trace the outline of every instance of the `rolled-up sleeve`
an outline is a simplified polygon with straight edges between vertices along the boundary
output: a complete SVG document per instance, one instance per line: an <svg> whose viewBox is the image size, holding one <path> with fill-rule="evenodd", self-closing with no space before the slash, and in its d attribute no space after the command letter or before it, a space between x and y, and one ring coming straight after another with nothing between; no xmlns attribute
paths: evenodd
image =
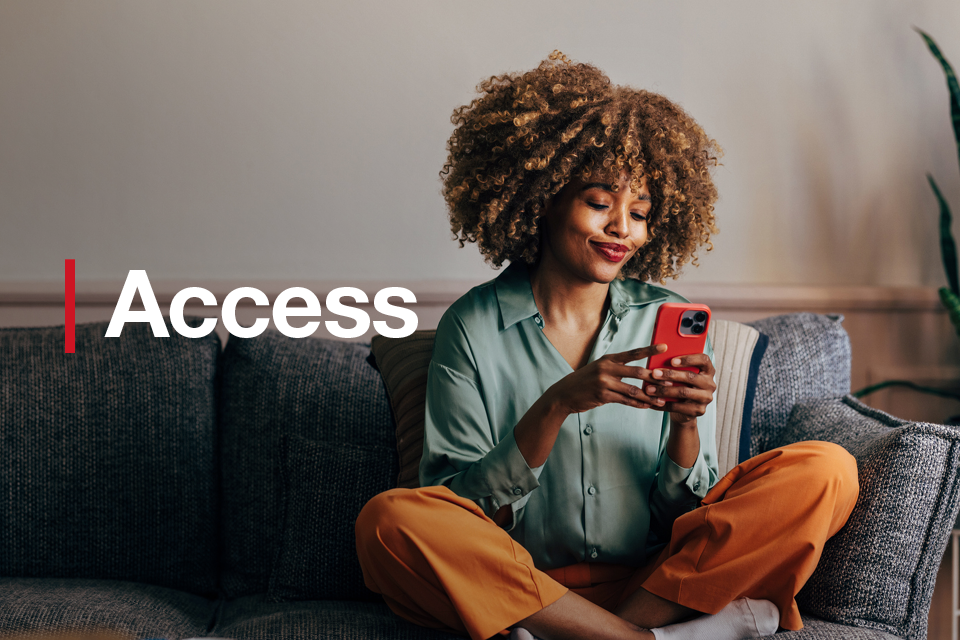
<svg viewBox="0 0 960 640"><path fill-rule="evenodd" d="M458 495L476 501L490 518L501 506L512 505L513 517L507 528L513 528L531 492L539 487L538 479L541 468L531 469L517 447L512 424L500 437L490 424L475 371L471 366L472 353L455 318L445 316L438 327L433 359L429 366L427 380L423 455L420 466L420 481L422 486L446 485Z"/></svg>

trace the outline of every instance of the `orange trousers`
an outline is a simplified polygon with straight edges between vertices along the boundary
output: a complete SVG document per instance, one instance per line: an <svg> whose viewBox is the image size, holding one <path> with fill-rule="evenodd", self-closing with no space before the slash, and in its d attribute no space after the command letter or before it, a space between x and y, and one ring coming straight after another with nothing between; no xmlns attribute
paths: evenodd
<svg viewBox="0 0 960 640"><path fill-rule="evenodd" d="M413 623L467 635L477 640L508 632L508 628L559 599L569 589L611 612L638 588L706 614L716 613L736 598L770 599L780 609L780 627L796 631L803 627L794 597L815 569L826 541L844 525L856 502L859 490L856 462L842 447L824 442L801 442L763 453L736 466L711 489L698 508L676 519L669 543L658 557L640 568L588 562L545 571L536 568L528 551L497 525L471 500L459 497L446 487L389 490L371 499L356 520L357 549L366 586L382 595L393 612Z"/></svg>

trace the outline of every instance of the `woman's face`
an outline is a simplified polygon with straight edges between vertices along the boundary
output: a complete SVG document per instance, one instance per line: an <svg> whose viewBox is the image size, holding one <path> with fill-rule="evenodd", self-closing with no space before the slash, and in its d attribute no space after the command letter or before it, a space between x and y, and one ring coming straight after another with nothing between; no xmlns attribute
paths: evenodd
<svg viewBox="0 0 960 640"><path fill-rule="evenodd" d="M630 191L628 177L622 176L617 191L613 192L609 183L586 183L580 180L573 180L562 189L552 201L544 217L546 223L541 263L548 268L566 270L571 277L593 283L608 283L615 279L622 266L647 242L647 220L652 204L645 179L637 193Z"/></svg>

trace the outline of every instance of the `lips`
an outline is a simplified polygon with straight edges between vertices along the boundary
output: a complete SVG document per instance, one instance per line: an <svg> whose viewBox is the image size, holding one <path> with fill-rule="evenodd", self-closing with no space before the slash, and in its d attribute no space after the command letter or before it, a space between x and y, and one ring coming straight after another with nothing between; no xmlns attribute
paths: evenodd
<svg viewBox="0 0 960 640"><path fill-rule="evenodd" d="M629 250L625 245L614 243L603 243L591 242L591 245L605 258L612 262L621 262Z"/></svg>

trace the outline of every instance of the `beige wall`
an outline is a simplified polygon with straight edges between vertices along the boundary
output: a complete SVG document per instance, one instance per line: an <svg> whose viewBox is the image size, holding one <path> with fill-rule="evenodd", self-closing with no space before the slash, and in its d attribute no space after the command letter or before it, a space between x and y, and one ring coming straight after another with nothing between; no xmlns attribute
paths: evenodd
<svg viewBox="0 0 960 640"><path fill-rule="evenodd" d="M716 248L676 288L719 309L718 316L741 321L796 310L845 313L854 348L854 388L892 376L949 386L959 379L957 342L932 289L944 283L937 247L936 206L923 174L933 172L960 215L960 180L943 75L910 26L927 29L960 66L960 3L955 0L772 0L468 1L432 0L324 2L312 0L0 0L0 326L62 323L62 259L75 257L82 303L77 321L107 319L128 269L145 269L169 296L181 286L271 283L269 291L300 283L406 285L421 293L421 327L431 326L456 292L493 275L471 248L461 250L450 239L438 182L452 108L469 100L476 82L494 73L531 68L554 48L606 70L614 82L657 90L683 105L727 151L716 178L721 195ZM960 411L960 404L893 389L871 396L870 403L908 418L939 421ZM931 639L949 628L949 591L940 586L931 622Z"/></svg>
<svg viewBox="0 0 960 640"><path fill-rule="evenodd" d="M937 251L935 203L923 175L932 170L960 213L960 173L951 134L943 75L910 26L922 26L938 38L946 54L960 65L960 4L953 0L680 1L560 2L326 2L298 0L0 0L0 282L58 281L64 257L78 260L78 280L122 281L128 269L145 268L153 279L204 281L223 280L483 280L493 275L471 248L461 250L450 240L438 180L452 108L470 99L473 86L487 74L531 67L554 48L605 69L614 81L654 89L682 103L727 150L717 178L721 194L717 248L684 278L688 282L937 286L943 282Z"/></svg>

